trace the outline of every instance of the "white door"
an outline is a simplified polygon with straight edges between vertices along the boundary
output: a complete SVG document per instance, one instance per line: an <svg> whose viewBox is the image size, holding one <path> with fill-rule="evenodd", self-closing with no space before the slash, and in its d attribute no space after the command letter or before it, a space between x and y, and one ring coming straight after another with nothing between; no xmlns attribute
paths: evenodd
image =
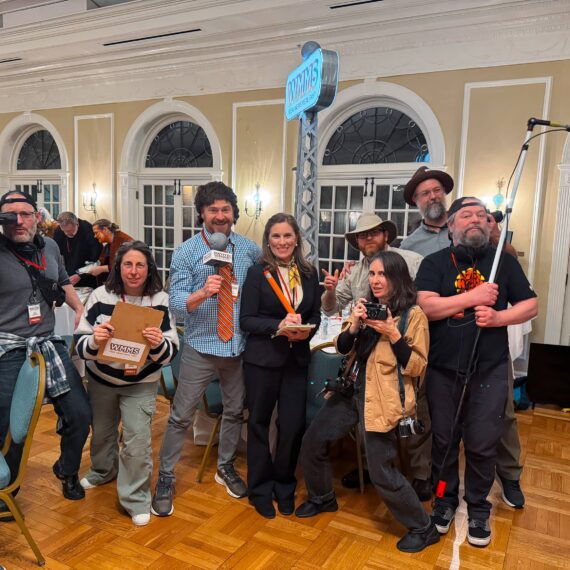
<svg viewBox="0 0 570 570"><path fill-rule="evenodd" d="M151 247L156 262L163 281L167 279L173 252L178 245L191 237L200 230L197 223L194 205L194 193L198 185L188 181L178 180L145 181L142 185L140 206L142 210L140 218L143 222L138 237Z"/></svg>
<svg viewBox="0 0 570 570"><path fill-rule="evenodd" d="M39 179L33 181L21 180L17 183L13 185L14 189L30 195L36 202L39 207L45 207L51 214L54 219L58 217L62 210L63 199L60 182Z"/></svg>
<svg viewBox="0 0 570 570"><path fill-rule="evenodd" d="M562 321L561 334L560 344L568 346L570 345L570 284L569 280L570 266L570 250L569 252L569 257L567 269L566 286L564 304Z"/></svg>
<svg viewBox="0 0 570 570"><path fill-rule="evenodd" d="M349 179L340 181L322 180L319 185L319 237L318 245L319 267L331 271L342 268L346 260L358 260L360 253L349 245L345 238L345 233L355 229L358 218L365 212L374 212L383 220L391 220L397 225L399 238L406 237L415 228L421 217L417 209L409 207L404 201L403 190L404 180L384 180L380 178L370 177L363 179Z"/></svg>

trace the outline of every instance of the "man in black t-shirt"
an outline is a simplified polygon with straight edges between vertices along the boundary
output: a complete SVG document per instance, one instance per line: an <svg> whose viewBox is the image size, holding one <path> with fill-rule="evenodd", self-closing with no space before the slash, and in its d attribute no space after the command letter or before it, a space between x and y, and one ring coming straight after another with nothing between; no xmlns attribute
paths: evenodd
<svg viewBox="0 0 570 570"><path fill-rule="evenodd" d="M464 197L453 202L448 213L448 223L454 246L426 256L417 275L418 302L430 320L430 349L426 379L433 435L433 467L435 476L447 483L444 496L436 499L432 517L440 533L445 534L449 529L459 503L459 475L458 468L459 440L463 439L466 460L465 477L465 499L467 503L469 520L468 541L475 546L486 546L491 540L489 521L491 504L486 500L494 479L496 447L505 427L503 421L508 389L507 371L508 357L507 325L523 323L537 314L537 298L517 261L511 255L503 255L494 284L488 282L496 250L489 246L489 228L484 204L476 198ZM481 331L475 355L473 371L468 387L461 416L443 472L443 458L451 440L451 430L478 327Z"/></svg>

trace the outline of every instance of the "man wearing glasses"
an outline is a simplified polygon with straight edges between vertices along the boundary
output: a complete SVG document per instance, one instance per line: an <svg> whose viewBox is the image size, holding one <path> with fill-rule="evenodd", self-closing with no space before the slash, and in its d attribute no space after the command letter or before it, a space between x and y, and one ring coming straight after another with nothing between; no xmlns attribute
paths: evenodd
<svg viewBox="0 0 570 570"><path fill-rule="evenodd" d="M451 176L441 170L431 170L424 166L418 169L404 188L404 199L410 206L418 208L422 216L422 221L417 229L403 240L400 249L413 251L425 257L430 254L450 246L447 223L446 195L450 193L455 185Z"/></svg>
<svg viewBox="0 0 570 570"><path fill-rule="evenodd" d="M37 228L40 217L34 200L30 195L14 191L4 194L0 199L0 211L2 215L3 234L0 238L0 366L0 448L8 431L12 397L19 371L26 358L27 352L40 351L46 360L46 392L60 420L58 432L61 437L61 454L53 466L54 475L62 481L63 495L70 500L82 499L85 494L77 478L83 447L89 432L91 417L89 402L80 377L69 356L69 350L62 338L54 335L55 318L54 306L65 301L75 312L75 327L81 318L83 307L66 273L57 244L51 238L38 236ZM23 447L12 443L6 456L13 482L17 473ZM0 501L0 511L7 511L7 506Z"/></svg>

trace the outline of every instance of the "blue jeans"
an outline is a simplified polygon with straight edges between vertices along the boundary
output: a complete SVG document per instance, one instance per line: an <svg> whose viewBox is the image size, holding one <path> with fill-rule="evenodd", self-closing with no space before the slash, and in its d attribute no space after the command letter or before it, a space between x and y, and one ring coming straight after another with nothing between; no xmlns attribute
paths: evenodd
<svg viewBox="0 0 570 570"><path fill-rule="evenodd" d="M82 451L89 432L91 421L91 411L87 395L78 372L71 360L66 344L55 341L54 345L65 367L66 374L71 390L51 400L55 411L59 418L58 425L58 433L61 437L61 452L59 460L59 467L62 474L66 476L72 476L77 474L80 466ZM9 429L9 420L12 397L19 371L26 357L26 349L16 349L6 353L0 360L0 447L2 446ZM23 446L12 443L7 453L6 458L11 474L11 482L15 480L22 454Z"/></svg>

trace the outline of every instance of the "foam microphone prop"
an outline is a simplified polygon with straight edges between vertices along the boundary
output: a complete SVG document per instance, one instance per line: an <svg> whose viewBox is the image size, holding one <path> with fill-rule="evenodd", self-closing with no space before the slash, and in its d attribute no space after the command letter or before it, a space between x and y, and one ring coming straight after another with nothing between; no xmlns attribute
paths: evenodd
<svg viewBox="0 0 570 570"><path fill-rule="evenodd" d="M209 241L210 249L203 257L203 264L210 266L215 267L217 273L219 273L219 268L232 263L232 253L224 251L226 248L229 240L227 236L221 232L217 232L212 234Z"/></svg>

